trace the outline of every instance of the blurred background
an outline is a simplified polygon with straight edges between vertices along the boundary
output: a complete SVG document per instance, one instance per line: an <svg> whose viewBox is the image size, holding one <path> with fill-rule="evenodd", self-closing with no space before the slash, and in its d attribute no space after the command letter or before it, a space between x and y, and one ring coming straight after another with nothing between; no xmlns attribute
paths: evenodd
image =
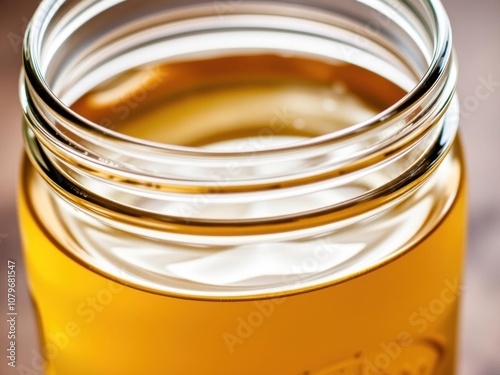
<svg viewBox="0 0 500 375"><path fill-rule="evenodd" d="M500 0L443 0L454 27L454 43L459 56L460 68L459 92L462 111L461 130L466 152L470 185L469 214L469 240L461 318L459 375L500 375L500 250L500 181L498 165L500 152ZM10 1L0 0L0 203L0 310L2 314L0 321L1 353L5 354L7 327L4 317L6 313L6 290L7 260L16 261L18 275L17 290L17 351L17 363L32 368L33 352L37 347L37 339L35 321L27 291L18 233L16 209L16 189L20 159L22 154L22 143L20 127L21 115L17 91L21 61L22 37L33 12L39 2L35 0ZM8 367L6 357L2 354L0 358L0 374L23 374L38 375L34 372L14 371ZM486 99L485 92L490 94Z"/></svg>

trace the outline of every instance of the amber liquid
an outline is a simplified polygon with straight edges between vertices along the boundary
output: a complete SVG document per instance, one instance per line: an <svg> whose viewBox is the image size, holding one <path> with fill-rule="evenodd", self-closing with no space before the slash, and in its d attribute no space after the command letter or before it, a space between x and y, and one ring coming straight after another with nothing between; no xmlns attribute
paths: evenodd
<svg viewBox="0 0 500 375"><path fill-rule="evenodd" d="M302 58L284 57L270 54L213 58L151 66L129 71L107 82L83 96L71 107L79 114L106 127L131 136L169 144L196 147L205 146L224 141L242 139L264 135L267 127L273 133L274 138L284 137L307 138L329 133L367 119L393 104L404 96L405 92L393 83L369 71L344 63L330 63Z"/></svg>
<svg viewBox="0 0 500 375"><path fill-rule="evenodd" d="M463 184L444 193L455 197L453 204L433 222L431 228L409 239L406 253L379 268L373 269L322 289L275 299L223 302L182 299L144 291L113 282L68 256L73 240L61 241L60 229L54 229L58 219L48 207L50 200L37 199L47 188L27 162L24 169L20 203L23 239L32 292L39 313L47 375L161 375L165 374L208 375L351 375L449 375L454 373L454 358L464 229L465 195ZM328 133L366 119L396 102L405 92L386 79L354 66L270 54L208 59L151 66L131 71L103 84L74 103L73 109L82 115L111 129L139 138L190 147L263 148ZM260 131L267 128L276 129L271 142L259 141ZM278 127L272 127L278 109L288 114ZM460 159L455 146L454 154L460 169Z"/></svg>

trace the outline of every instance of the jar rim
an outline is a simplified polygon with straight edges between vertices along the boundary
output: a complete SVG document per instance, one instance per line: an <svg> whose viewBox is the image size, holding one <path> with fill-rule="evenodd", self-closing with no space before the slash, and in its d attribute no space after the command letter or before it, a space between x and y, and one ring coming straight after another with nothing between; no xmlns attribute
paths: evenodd
<svg viewBox="0 0 500 375"><path fill-rule="evenodd" d="M194 227L200 233L216 236L214 227L226 232L237 226L241 233L251 235L281 231L293 232L302 227L314 227L381 209L407 196L424 182L442 161L450 149L456 131L457 121L443 121L444 114L453 101L456 79L456 67L451 45L450 25L442 4L437 0L416 0L425 5L434 22L428 26L434 50L429 68L415 88L396 104L372 119L329 134L277 148L235 152L225 152L168 145L146 141L110 131L103 135L97 125L77 115L52 93L41 73L42 67L36 57L39 44L43 42L41 31L51 19L43 17L45 11L56 12L55 4L64 5L68 1L46 0L41 6L27 34L24 53L25 73L21 89L21 95L26 121L25 137L29 155L43 177L58 194L79 207L84 207L94 215L126 224L127 228L147 225L150 230L184 234L192 232ZM151 197L151 192L163 194L162 198L191 200L193 196L207 194L216 203L222 201L226 205L231 197L244 195L244 199L261 199L277 189L303 195L304 186L314 192L339 186L347 180L354 181L381 168L391 169L400 160L404 161L394 169L400 174L395 177L392 173L362 193L319 208L309 208L291 213L255 218L190 218L151 207L147 209L130 201L118 202L112 197L99 194L109 188L127 192L131 199ZM68 140L46 119L49 115L57 122L70 124L66 129L89 130L100 135L98 147L109 153L131 156L131 165L116 164L114 160L88 156L85 147L72 138ZM228 160L251 161L245 172L227 179L219 180L212 177L225 168ZM332 155L332 145L337 147L344 142L345 150L369 132L373 143L353 155ZM272 164L278 167L273 175L255 175L253 165ZM289 158L307 160L308 166L301 171L292 166L282 167ZM191 172L182 171L184 166L198 165L205 171L193 177ZM390 137L383 137L371 131L382 126L390 132ZM157 173L150 162L157 159L163 169ZM380 0L360 1L372 6L388 2ZM105 180L105 189L95 189L96 180ZM78 182L91 180L95 191ZM100 0L87 4L103 4ZM106 5L111 7L115 2L111 1ZM42 24L37 24L37 19L42 19ZM152 220L139 220L145 217Z"/></svg>
<svg viewBox="0 0 500 375"><path fill-rule="evenodd" d="M437 84L447 72L448 67L453 57L451 28L447 14L440 0L419 0L426 8L433 23L429 25L433 31L433 48L431 61L427 69L418 82L405 96L388 108L369 119L330 133L305 139L289 144L249 151L245 150L217 150L169 144L134 137L106 128L79 115L56 96L43 76L39 53L40 45L43 41L42 35L35 35L51 20L50 15L55 13L59 7L63 6L69 0L43 0L38 8L26 33L23 52L24 70L25 77L29 82L29 86L44 100L59 117L99 135L101 139L107 139L111 142L117 142L123 147L129 145L143 147L170 155L201 158L238 157L258 157L281 152L285 153L302 151L317 147L328 146L373 130L380 126L389 122L414 106L422 97L435 88ZM359 0L363 4L377 3L377 1ZM109 7L118 1L110 1Z"/></svg>

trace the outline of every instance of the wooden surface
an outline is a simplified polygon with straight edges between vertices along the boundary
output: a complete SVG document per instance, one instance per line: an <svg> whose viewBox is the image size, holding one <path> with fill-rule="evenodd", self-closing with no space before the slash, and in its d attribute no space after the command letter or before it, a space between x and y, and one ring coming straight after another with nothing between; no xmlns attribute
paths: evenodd
<svg viewBox="0 0 500 375"><path fill-rule="evenodd" d="M460 99L463 110L461 130L465 146L469 172L470 189L469 242L462 308L459 375L500 375L500 172L498 165L500 160L500 84L494 85L487 100L476 92L484 80L492 80L500 83L500 0L446 0L445 3L454 27L455 44L460 62ZM35 0L10 1L0 0L0 119L1 123L0 138L0 262L0 338L2 353L0 357L0 374L19 374L24 372L12 371L7 367L4 349L6 341L6 267L8 259L15 260L19 272L18 279L17 364L32 367L33 350L37 348L35 323L23 275L23 262L19 245L15 199L18 168L22 147L20 128L21 113L18 103L17 89L20 66L20 39L37 3Z"/></svg>

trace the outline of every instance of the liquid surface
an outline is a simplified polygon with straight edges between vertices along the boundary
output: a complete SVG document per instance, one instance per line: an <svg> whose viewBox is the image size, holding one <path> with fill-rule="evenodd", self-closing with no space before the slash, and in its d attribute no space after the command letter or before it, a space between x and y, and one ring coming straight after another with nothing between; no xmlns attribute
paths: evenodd
<svg viewBox="0 0 500 375"><path fill-rule="evenodd" d="M155 142L194 147L214 147L228 150L247 151L253 147L259 149L288 143L333 132L366 120L387 108L403 97L405 92L393 83L367 70L337 61L325 62L296 57L287 57L269 54L243 56L232 56L149 66L122 74L86 94L72 106L75 111L88 119L121 133Z"/></svg>

